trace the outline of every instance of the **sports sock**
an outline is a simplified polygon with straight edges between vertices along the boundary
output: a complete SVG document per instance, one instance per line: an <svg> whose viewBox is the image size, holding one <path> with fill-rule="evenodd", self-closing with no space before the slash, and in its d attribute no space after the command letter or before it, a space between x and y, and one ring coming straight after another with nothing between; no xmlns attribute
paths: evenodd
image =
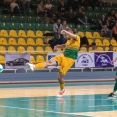
<svg viewBox="0 0 117 117"><path fill-rule="evenodd" d="M117 90L117 79L114 87L113 94L115 94ZM116 72L116 77L117 75L117 70Z"/></svg>
<svg viewBox="0 0 117 117"><path fill-rule="evenodd" d="M115 94L117 90L117 79L115 84L113 93Z"/></svg>
<svg viewBox="0 0 117 117"><path fill-rule="evenodd" d="M43 63L39 63L35 65L35 68L45 68L46 66L44 62Z"/></svg>
<svg viewBox="0 0 117 117"><path fill-rule="evenodd" d="M65 85L65 83L61 83L63 84L60 84L60 89L63 90Z"/></svg>

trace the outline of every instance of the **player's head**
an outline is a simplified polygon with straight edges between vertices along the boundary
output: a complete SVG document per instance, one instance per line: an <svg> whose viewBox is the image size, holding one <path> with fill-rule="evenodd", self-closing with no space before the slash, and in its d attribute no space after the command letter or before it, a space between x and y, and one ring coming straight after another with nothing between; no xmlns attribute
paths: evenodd
<svg viewBox="0 0 117 117"><path fill-rule="evenodd" d="M63 34L65 39L69 40L70 39L72 38L67 34L65 34L67 33ZM67 32L73 33L72 30L73 29L67 28L66 29Z"/></svg>

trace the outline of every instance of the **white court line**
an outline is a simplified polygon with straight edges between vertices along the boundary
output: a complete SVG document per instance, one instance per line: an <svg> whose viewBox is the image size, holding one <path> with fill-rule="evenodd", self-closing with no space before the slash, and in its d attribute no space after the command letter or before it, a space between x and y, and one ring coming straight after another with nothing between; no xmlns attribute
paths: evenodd
<svg viewBox="0 0 117 117"><path fill-rule="evenodd" d="M40 100L44 101L42 100L48 101L46 100L50 101L54 101L58 99L30 99L28 100L19 100L22 101L39 101L37 100L42 101ZM111 100L109 99L74 99L77 100ZM64 101L70 101L72 99L64 99ZM115 101L116 103L117 101L117 100Z"/></svg>
<svg viewBox="0 0 117 117"><path fill-rule="evenodd" d="M36 111L43 112L51 113L56 114L67 115L71 116L69 115L73 116L77 116L79 115L83 116L83 114L81 113L77 114L79 113L72 113L58 112L53 111L39 110L35 109L23 108L18 107L6 106L0 105L0 107L7 108L17 109L24 110ZM88 114L89 117L98 117L96 116L89 116ZM86 115L86 116L87 116L87 115Z"/></svg>
<svg viewBox="0 0 117 117"><path fill-rule="evenodd" d="M117 104L113 105L105 105L93 106L88 106L89 108L102 107L106 107L117 106Z"/></svg>

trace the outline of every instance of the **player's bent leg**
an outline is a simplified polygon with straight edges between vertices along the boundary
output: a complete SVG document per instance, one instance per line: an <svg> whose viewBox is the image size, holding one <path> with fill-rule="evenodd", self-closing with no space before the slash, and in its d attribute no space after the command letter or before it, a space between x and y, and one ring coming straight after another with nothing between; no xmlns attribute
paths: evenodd
<svg viewBox="0 0 117 117"><path fill-rule="evenodd" d="M58 74L58 79L60 86L60 91L58 97L62 97L65 91L64 86L65 86L65 82L63 78L64 75L60 72Z"/></svg>
<svg viewBox="0 0 117 117"><path fill-rule="evenodd" d="M26 63L27 68L31 70L32 71L34 71L34 69L41 68L46 68L48 66L56 66L57 64L58 63L54 60L52 59L50 60L49 60L45 62L40 63L33 65L35 64Z"/></svg>
<svg viewBox="0 0 117 117"><path fill-rule="evenodd" d="M115 80L116 82L114 86L113 92L108 95L108 98L116 98L116 95L115 94L117 90L117 71L116 73Z"/></svg>

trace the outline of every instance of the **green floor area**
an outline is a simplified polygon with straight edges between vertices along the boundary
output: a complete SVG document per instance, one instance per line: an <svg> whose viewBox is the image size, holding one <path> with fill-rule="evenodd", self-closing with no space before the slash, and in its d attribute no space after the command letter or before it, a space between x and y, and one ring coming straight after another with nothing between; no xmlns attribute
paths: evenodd
<svg viewBox="0 0 117 117"><path fill-rule="evenodd" d="M88 112L107 111L117 110L117 101L116 99L114 100L107 99L107 95L105 94L99 94L97 95L81 95L65 96L62 98L58 98L55 96L41 97L37 97L29 98L31 97L23 98L12 98L0 99L0 117L75 117L73 116L82 117L88 117L86 116L78 116L78 112L79 113ZM77 114L75 114L73 113L77 113Z"/></svg>
<svg viewBox="0 0 117 117"><path fill-rule="evenodd" d="M14 84L0 85L0 88L32 88L35 87L33 88L40 87L58 87L59 84L57 83L40 83L38 84ZM66 86L89 86L96 85L94 86L99 85L112 85L115 83L113 82L75 82L77 83L73 82L75 83L66 83Z"/></svg>
<svg viewBox="0 0 117 117"><path fill-rule="evenodd" d="M80 95L76 94L78 95L69 95L65 96L62 98L58 98L55 96L36 97L23 97L23 96L20 98L0 98L0 117L94 117L92 116L87 116L81 113L90 112L109 111L117 111L117 99L109 99L107 98L108 94L103 94L85 95ZM38 87L50 87L48 86L54 87L59 85L57 84L34 84L28 85L30 84L21 85L17 84L19 85L1 85L0 88L13 88ZM112 85L115 83L113 82L100 82L96 83L92 82L93 83L68 83L65 85L70 86L82 86L101 85L99 86L106 85Z"/></svg>

